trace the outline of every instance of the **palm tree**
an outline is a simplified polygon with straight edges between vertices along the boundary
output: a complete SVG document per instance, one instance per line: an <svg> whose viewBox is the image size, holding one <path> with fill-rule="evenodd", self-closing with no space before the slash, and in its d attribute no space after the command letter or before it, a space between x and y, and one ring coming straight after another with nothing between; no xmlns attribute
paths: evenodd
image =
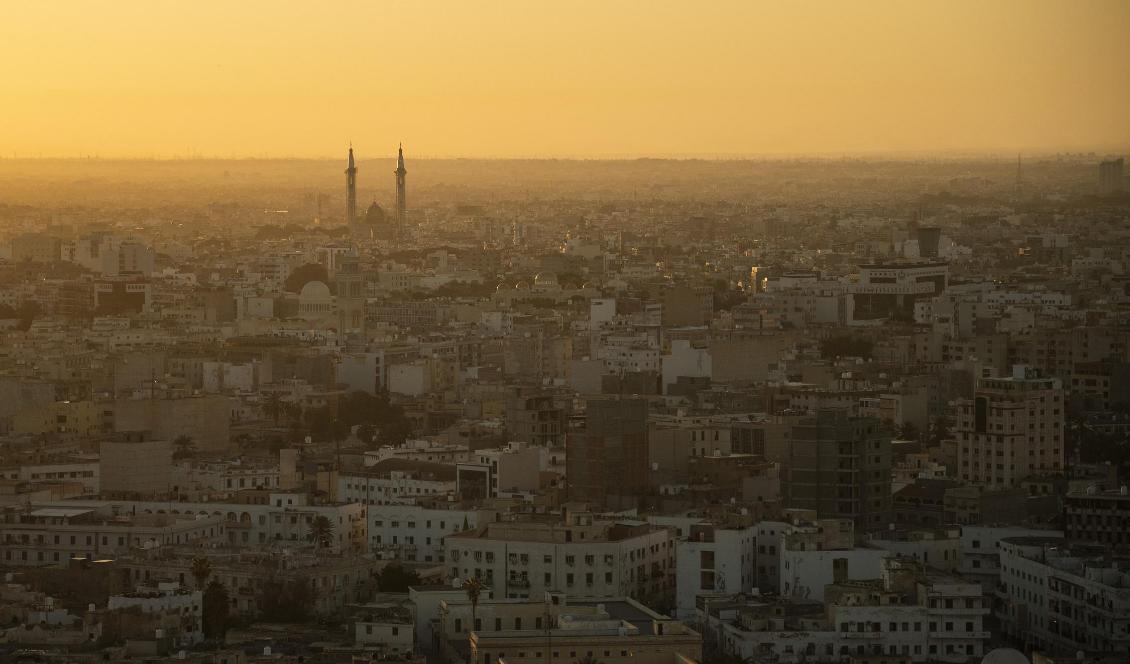
<svg viewBox="0 0 1130 664"><path fill-rule="evenodd" d="M206 582L212 571L210 560L203 556L197 556L193 558L191 565L191 573L195 580L198 588L204 588Z"/></svg>
<svg viewBox="0 0 1130 664"><path fill-rule="evenodd" d="M173 443L175 450L173 455L174 459L178 459L190 457L195 453L195 443L192 437L186 434L182 434L174 439Z"/></svg>
<svg viewBox="0 0 1130 664"><path fill-rule="evenodd" d="M484 583L477 577L467 579L463 582L462 586L472 607L472 625L474 625L477 615L477 607L482 593L486 587Z"/></svg>
<svg viewBox="0 0 1130 664"><path fill-rule="evenodd" d="M328 547L332 545L334 532L334 524L325 515L319 515L311 523L308 537L315 543L316 547Z"/></svg>
<svg viewBox="0 0 1130 664"><path fill-rule="evenodd" d="M271 417L275 425L278 425L280 416L283 414L284 406L281 396L278 392L272 392L267 394L263 407L265 414Z"/></svg>

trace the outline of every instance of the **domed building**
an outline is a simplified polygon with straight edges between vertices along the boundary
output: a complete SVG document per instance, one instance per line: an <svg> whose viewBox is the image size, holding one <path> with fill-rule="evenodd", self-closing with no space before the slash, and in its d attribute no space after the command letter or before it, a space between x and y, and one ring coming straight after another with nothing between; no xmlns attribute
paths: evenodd
<svg viewBox="0 0 1130 664"><path fill-rule="evenodd" d="M312 319L332 315L334 307L334 297L328 285L321 281L310 281L303 286L298 297L298 309L300 318Z"/></svg>
<svg viewBox="0 0 1130 664"><path fill-rule="evenodd" d="M351 233L355 239L364 240L374 240L386 242L396 245L402 241L399 224L395 218L389 216L377 202L373 201L367 210L362 220L360 220L356 229L351 229Z"/></svg>

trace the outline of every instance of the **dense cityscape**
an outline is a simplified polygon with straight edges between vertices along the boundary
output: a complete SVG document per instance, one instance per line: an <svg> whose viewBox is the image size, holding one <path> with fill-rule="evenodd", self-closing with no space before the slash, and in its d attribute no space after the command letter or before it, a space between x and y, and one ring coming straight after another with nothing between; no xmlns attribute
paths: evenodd
<svg viewBox="0 0 1130 664"><path fill-rule="evenodd" d="M412 159L411 146L342 146L340 160L0 160L0 566L0 657L3 661L398 662L437 664L690 664L1128 662L1130 652L1130 193L1121 157L1090 153L901 159L539 161Z"/></svg>

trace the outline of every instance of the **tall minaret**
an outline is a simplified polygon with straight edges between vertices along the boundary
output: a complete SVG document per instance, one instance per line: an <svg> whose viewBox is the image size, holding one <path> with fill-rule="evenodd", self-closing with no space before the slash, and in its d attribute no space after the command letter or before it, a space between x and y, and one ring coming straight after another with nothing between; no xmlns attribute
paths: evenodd
<svg viewBox="0 0 1130 664"><path fill-rule="evenodd" d="M402 235L405 231L405 224L407 220L406 205L406 188L405 177L407 172L405 167L402 143L398 152L397 166L394 172L396 179L396 209L398 230Z"/></svg>
<svg viewBox="0 0 1130 664"><path fill-rule="evenodd" d="M348 156L348 166L346 170L347 201L346 220L348 227L352 232L356 223L356 177L357 169L355 165L353 150L352 146L350 145Z"/></svg>

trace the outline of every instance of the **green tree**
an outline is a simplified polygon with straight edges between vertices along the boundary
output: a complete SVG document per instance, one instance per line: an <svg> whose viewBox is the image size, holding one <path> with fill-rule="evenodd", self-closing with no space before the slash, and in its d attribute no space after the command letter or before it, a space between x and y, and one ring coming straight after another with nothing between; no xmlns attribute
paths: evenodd
<svg viewBox="0 0 1130 664"><path fill-rule="evenodd" d="M389 592L400 593L407 592L411 586L420 584L421 580L418 573L414 570L405 567L397 561L393 561L383 567L376 577L378 587L381 592Z"/></svg>
<svg viewBox="0 0 1130 664"><path fill-rule="evenodd" d="M315 543L316 547L320 548L332 546L333 542L335 527L328 517L319 514L311 523L308 538Z"/></svg>
<svg viewBox="0 0 1130 664"><path fill-rule="evenodd" d="M295 293L300 292L307 283L314 281L320 281L330 286L330 282L327 270L323 265L314 263L305 264L295 269L286 279L284 283L284 290Z"/></svg>
<svg viewBox="0 0 1130 664"><path fill-rule="evenodd" d="M309 580L299 578L285 581L275 578L263 583L257 601L261 619L269 622L292 623L303 623L313 619L314 593Z"/></svg>
<svg viewBox="0 0 1130 664"><path fill-rule="evenodd" d="M908 421L899 426L897 431L897 435L899 439L917 441L919 438L919 431L917 426L912 422Z"/></svg>
<svg viewBox="0 0 1130 664"><path fill-rule="evenodd" d="M183 434L176 437L173 442L174 448L173 459L179 459L189 458L195 455L196 448L194 439L190 435Z"/></svg>
<svg viewBox="0 0 1130 664"><path fill-rule="evenodd" d="M276 392L267 393L263 406L264 412L268 417L271 417L275 425L278 425L280 417L284 411L284 403L280 394Z"/></svg>
<svg viewBox="0 0 1130 664"><path fill-rule="evenodd" d="M198 588L204 588L206 582L212 571L211 562L207 557L201 556L197 556L192 559L191 566L191 573L195 580Z"/></svg>
<svg viewBox="0 0 1130 664"><path fill-rule="evenodd" d="M220 582L214 580L207 585L204 591L202 601L202 625L205 636L211 639L222 639L227 631L230 608L230 599L226 587Z"/></svg>

